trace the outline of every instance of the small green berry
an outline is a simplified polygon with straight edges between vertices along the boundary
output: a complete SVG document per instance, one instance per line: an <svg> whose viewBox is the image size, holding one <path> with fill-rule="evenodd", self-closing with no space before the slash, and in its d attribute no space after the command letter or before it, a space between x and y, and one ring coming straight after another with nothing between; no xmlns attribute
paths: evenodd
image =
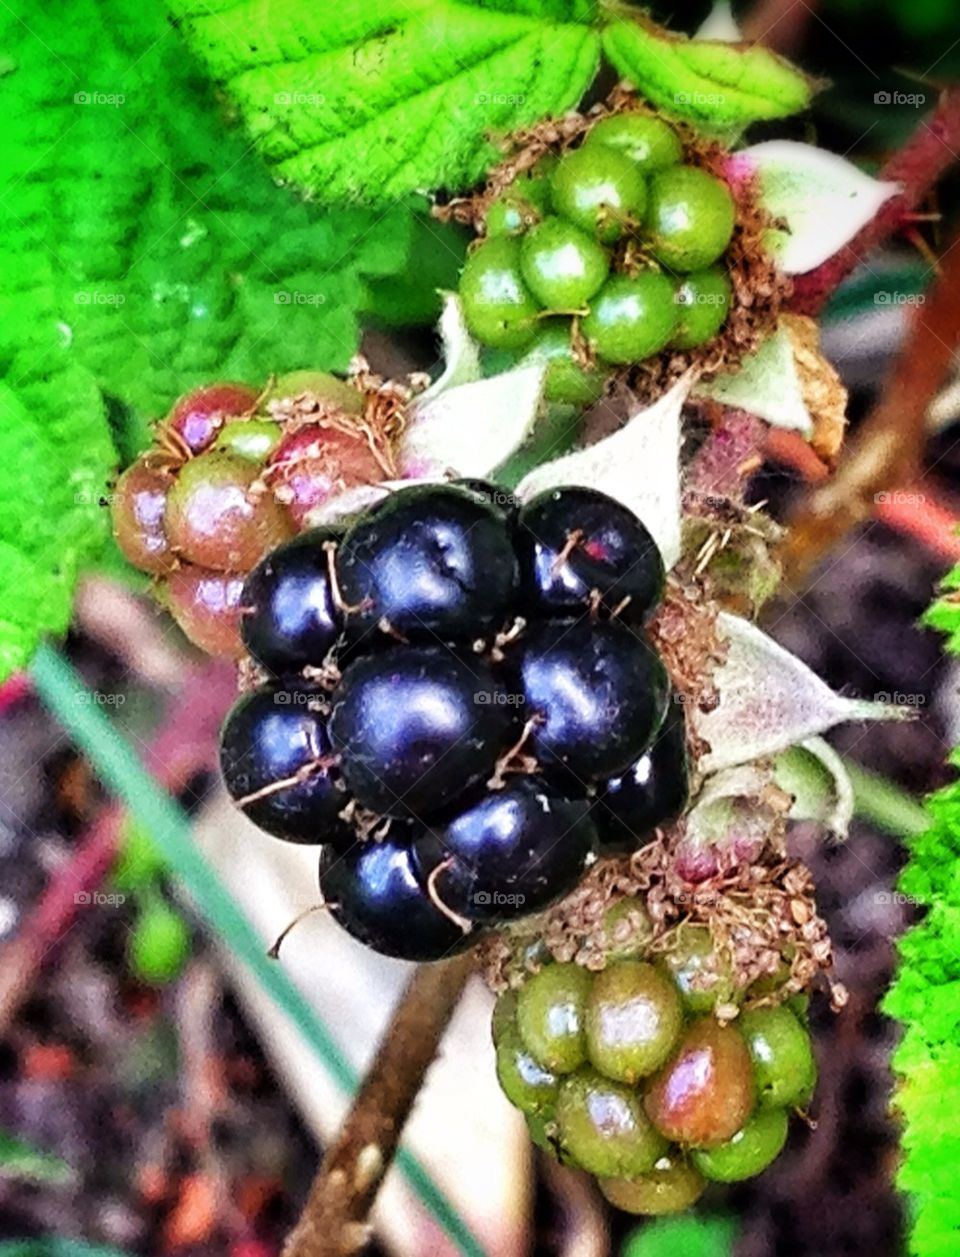
<svg viewBox="0 0 960 1257"><path fill-rule="evenodd" d="M721 267L715 267L688 275L677 287L675 299L679 308L679 320L677 328L670 342L673 347L686 350L695 348L714 338L725 322L729 311L732 293L729 277Z"/></svg>
<svg viewBox="0 0 960 1257"><path fill-rule="evenodd" d="M747 1045L753 1065L759 1103L764 1108L787 1107L807 1102L815 1084L816 1066L809 1033L789 1008L781 1006L744 1012L737 1023Z"/></svg>
<svg viewBox="0 0 960 1257"><path fill-rule="evenodd" d="M707 1184L700 1174L677 1152L672 1151L660 1158L650 1173L630 1179L602 1179L599 1184L602 1195L616 1207L629 1213L654 1216L681 1212L691 1207L703 1193Z"/></svg>
<svg viewBox="0 0 960 1257"><path fill-rule="evenodd" d="M575 963L548 965L528 980L518 994L517 1023L521 1038L528 1051L546 1069L561 1074L570 1073L586 1060L584 1013L593 975Z"/></svg>
<svg viewBox="0 0 960 1257"><path fill-rule="evenodd" d="M504 1093L512 1104L528 1115L541 1115L553 1111L557 1099L559 1080L557 1076L539 1065L523 1045L515 1025L502 1034L496 1049L496 1067L498 1080Z"/></svg>
<svg viewBox="0 0 960 1257"><path fill-rule="evenodd" d="M498 237L484 242L468 256L461 278L460 293L467 327L478 340L495 348L520 349L530 343L536 331L539 307L524 283L521 271L519 241L509 237Z"/></svg>
<svg viewBox="0 0 960 1257"><path fill-rule="evenodd" d="M615 276L610 278L592 301L590 313L582 320L582 330L602 359L617 364L639 362L657 353L665 347L674 331L678 316L673 286L666 276L654 271L646 271L635 277Z"/></svg>
<svg viewBox="0 0 960 1257"><path fill-rule="evenodd" d="M705 1178L722 1182L737 1182L758 1175L778 1157L786 1141L788 1121L785 1109L761 1109L728 1141L713 1148L694 1150L691 1155L692 1163Z"/></svg>
<svg viewBox="0 0 960 1257"><path fill-rule="evenodd" d="M521 235L540 220L541 214L531 200L513 192L508 192L491 203L484 217L485 232L488 239L504 236L512 237Z"/></svg>
<svg viewBox="0 0 960 1257"><path fill-rule="evenodd" d="M554 171L550 182L555 211L602 243L609 244L620 238L624 230L641 222L647 205L647 185L639 169L628 157L601 145L579 148L564 156Z"/></svg>
<svg viewBox="0 0 960 1257"><path fill-rule="evenodd" d="M160 896L151 900L138 917L129 941L128 950L129 965L134 974L143 981L155 985L162 985L175 979L183 969L190 952L190 931L183 917Z"/></svg>
<svg viewBox="0 0 960 1257"><path fill-rule="evenodd" d="M618 151L636 163L646 176L681 162L684 149L677 134L664 120L645 114L629 113L610 116L595 124L586 137L585 146L602 145Z"/></svg>
<svg viewBox="0 0 960 1257"><path fill-rule="evenodd" d="M632 1083L656 1070L668 1057L680 1033L683 1016L681 1002L674 984L652 965L638 960L625 960L611 964L595 977L587 1000L585 1024L589 1059L596 1069L610 1078Z"/></svg>
<svg viewBox="0 0 960 1257"><path fill-rule="evenodd" d="M234 455L257 464L263 464L279 443L283 434L280 423L267 420L250 419L226 423L219 433L212 447L213 451L219 451Z"/></svg>
<svg viewBox="0 0 960 1257"><path fill-rule="evenodd" d="M265 409L270 402L290 399L306 395L335 405L347 413L360 414L365 406L362 393L345 381L329 373L311 369L302 369L279 375L261 400L261 410Z"/></svg>
<svg viewBox="0 0 960 1257"><path fill-rule="evenodd" d="M582 306L602 285L609 271L610 260L607 251L593 239L572 224L558 217L550 217L531 229L522 241L520 249L521 271L528 287L545 309L573 311Z"/></svg>
<svg viewBox="0 0 960 1257"><path fill-rule="evenodd" d="M604 942L604 953L610 961L636 958L643 955L653 932L653 928L648 912L639 898L626 897L605 911L601 924Z"/></svg>
<svg viewBox="0 0 960 1257"><path fill-rule="evenodd" d="M526 356L525 361L546 361L548 365L545 389L546 400L581 406L590 405L602 395L607 373L600 369L586 369L574 358L571 342L571 329L569 320L556 319L546 321L537 335Z"/></svg>
<svg viewBox="0 0 960 1257"><path fill-rule="evenodd" d="M123 822L120 833L119 851L112 875L113 884L118 890L131 893L148 889L167 871L168 863L147 831L128 817Z"/></svg>
<svg viewBox="0 0 960 1257"><path fill-rule="evenodd" d="M502 1037L516 1026L517 992L512 989L507 989L498 996L493 1010L491 1026L493 1042L495 1046L500 1042Z"/></svg>
<svg viewBox="0 0 960 1257"><path fill-rule="evenodd" d="M678 988L685 1007L693 1013L711 1012L717 1003L734 1002L737 995L730 969L717 954L710 931L706 926L687 923L678 928L674 942L663 954L662 959Z"/></svg>
<svg viewBox="0 0 960 1257"><path fill-rule="evenodd" d="M696 167L685 165L670 168L653 176L651 180L646 226L654 256L664 264L679 272L690 272L704 269L716 261L730 243L735 221L735 206L729 188L723 181Z"/></svg>
<svg viewBox="0 0 960 1257"><path fill-rule="evenodd" d="M556 1117L561 1145L578 1166L595 1174L611 1177L627 1177L648 1172L667 1148L666 1142L655 1130L644 1112L639 1094L630 1087L608 1079L588 1068L584 1068L562 1081L556 1107Z"/></svg>

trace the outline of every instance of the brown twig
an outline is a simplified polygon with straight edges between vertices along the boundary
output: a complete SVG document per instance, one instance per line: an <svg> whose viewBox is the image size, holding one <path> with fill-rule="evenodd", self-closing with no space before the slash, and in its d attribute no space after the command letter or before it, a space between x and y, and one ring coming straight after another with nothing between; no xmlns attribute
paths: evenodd
<svg viewBox="0 0 960 1257"><path fill-rule="evenodd" d="M948 376L960 335L960 237L956 238L943 254L941 271L933 285L926 303L916 308L907 338L892 368L880 398L856 434L834 479L810 495L792 522L783 555L787 582L795 582L851 528L873 515L879 494L916 481L919 474L929 404Z"/></svg>
<svg viewBox="0 0 960 1257"><path fill-rule="evenodd" d="M345 1120L335 1144L329 1150L312 1187L303 1214L284 1245L283 1257L351 1257L362 1249L369 1238L370 1226L366 1218L395 1152L407 1118L473 966L471 953L447 961L417 968L387 1028L375 1058Z"/></svg>
<svg viewBox="0 0 960 1257"><path fill-rule="evenodd" d="M758 0L743 20L741 28L744 40L753 43L762 43L773 50L782 53L794 52L802 43L808 25L811 19L816 17L815 10L816 0L806 0L803 4L796 0Z"/></svg>
<svg viewBox="0 0 960 1257"><path fill-rule="evenodd" d="M869 253L903 225L949 167L960 158L960 87L951 87L944 91L932 116L922 119L909 140L893 155L880 172L880 179L902 183L902 191L884 203L877 213L852 241L814 270L797 278L789 307L793 312L816 315L843 280L847 278Z"/></svg>

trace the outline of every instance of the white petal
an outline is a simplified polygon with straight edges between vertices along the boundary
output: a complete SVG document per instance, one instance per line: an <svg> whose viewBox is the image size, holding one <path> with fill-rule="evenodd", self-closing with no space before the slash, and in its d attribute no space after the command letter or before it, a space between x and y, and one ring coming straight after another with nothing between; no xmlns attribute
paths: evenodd
<svg viewBox="0 0 960 1257"><path fill-rule="evenodd" d="M707 774L781 752L820 734L839 723L875 719L909 719L911 710L894 704L848 699L835 693L801 661L750 622L723 611L718 618L718 627L728 650L716 677L720 702L710 714L693 710L692 717L696 732L711 748L698 765Z"/></svg>
<svg viewBox="0 0 960 1257"><path fill-rule="evenodd" d="M480 349L467 330L463 315L462 304L457 294L446 291L438 329L441 338L445 365L442 374L417 398L417 404L422 404L434 398L449 388L481 379Z"/></svg>
<svg viewBox="0 0 960 1257"><path fill-rule="evenodd" d="M655 538L668 568L675 563L680 554L680 414L691 387L693 376L688 373L651 406L634 414L620 430L593 445L539 466L523 479L517 489L518 496L524 501L547 489L563 485L581 485L599 490L620 501L640 518Z"/></svg>
<svg viewBox="0 0 960 1257"><path fill-rule="evenodd" d="M514 369L496 376L448 388L428 399L419 398L412 407L401 445L399 461L402 474L409 478L441 478L449 474L483 478L489 476L521 446L531 433L542 402L547 365L540 363Z"/></svg>
<svg viewBox="0 0 960 1257"><path fill-rule="evenodd" d="M808 436L813 432L813 420L805 402L802 384L796 365L793 345L786 329L781 326L760 345L758 349L744 359L738 370L719 374L709 382L698 382L693 389L693 396L712 399L732 407L745 410L778 427L797 430Z"/></svg>
<svg viewBox="0 0 960 1257"><path fill-rule="evenodd" d="M733 161L759 176L762 204L771 214L786 221L789 230L771 230L767 243L785 273L798 274L814 269L850 241L888 199L899 192L900 184L872 179L846 159L815 146L787 140L773 140L749 147L736 154Z"/></svg>
<svg viewBox="0 0 960 1257"><path fill-rule="evenodd" d="M854 812L854 796L852 784L842 759L823 738L815 737L787 750L777 757L775 769L775 782L795 798L789 814L792 819L817 821L823 824L839 839L846 838Z"/></svg>
<svg viewBox="0 0 960 1257"><path fill-rule="evenodd" d="M699 40L710 40L735 43L742 41L743 36L732 12L731 6L728 0L717 0L709 14L693 37Z"/></svg>

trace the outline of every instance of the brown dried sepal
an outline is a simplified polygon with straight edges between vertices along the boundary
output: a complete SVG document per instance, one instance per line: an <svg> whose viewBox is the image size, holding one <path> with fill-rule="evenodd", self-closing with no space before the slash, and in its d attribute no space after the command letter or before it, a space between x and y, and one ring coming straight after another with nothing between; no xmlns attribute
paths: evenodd
<svg viewBox="0 0 960 1257"><path fill-rule="evenodd" d="M764 993L746 1002L748 1007L776 1004L811 987L820 978L826 979L835 1006L843 1003L845 992L827 976L832 964L832 947L825 921L818 913L810 871L798 861L771 858L740 866L695 886L678 876L668 835L662 835L632 856L598 862L574 892L548 912L523 923L510 932L482 939L477 952L488 984L496 991L519 985L545 960L573 961L593 971L605 967L609 940L603 928L604 913L624 899L636 898L650 922L645 955L655 958L674 946L679 926L689 922L708 926L722 964L729 966L738 987L744 988L764 979Z"/></svg>

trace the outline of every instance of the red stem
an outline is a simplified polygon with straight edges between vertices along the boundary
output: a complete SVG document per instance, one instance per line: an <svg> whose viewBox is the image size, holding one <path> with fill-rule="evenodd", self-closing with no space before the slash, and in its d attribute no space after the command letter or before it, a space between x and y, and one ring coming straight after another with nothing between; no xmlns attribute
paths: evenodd
<svg viewBox="0 0 960 1257"><path fill-rule="evenodd" d="M795 312L815 316L835 290L864 260L870 252L910 220L912 212L933 188L947 169L960 158L960 87L951 87L944 91L932 116L922 119L910 139L893 155L880 172L880 179L902 183L902 192L888 200L852 241L813 271L797 277L789 309Z"/></svg>

